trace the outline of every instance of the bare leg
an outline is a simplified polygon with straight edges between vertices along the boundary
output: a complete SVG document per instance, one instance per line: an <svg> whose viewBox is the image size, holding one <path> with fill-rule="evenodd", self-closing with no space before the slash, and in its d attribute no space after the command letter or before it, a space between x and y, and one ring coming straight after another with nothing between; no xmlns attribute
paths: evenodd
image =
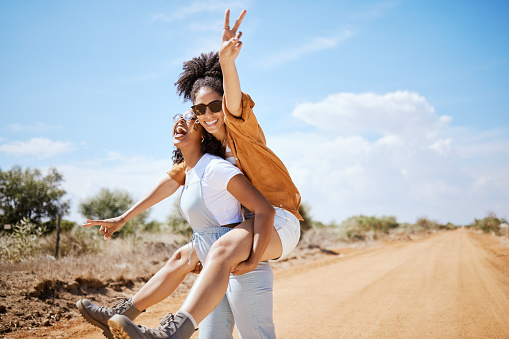
<svg viewBox="0 0 509 339"><path fill-rule="evenodd" d="M203 270L193 286L181 309L191 314L198 324L220 303L226 292L229 280L230 272L241 262L247 260L250 254L253 238L253 220L249 219L236 227L231 231L226 234L213 244L205 262ZM282 252L282 245L278 234L276 230L272 228L271 240L267 249L261 261L279 258Z"/></svg>
<svg viewBox="0 0 509 339"><path fill-rule="evenodd" d="M199 261L195 251L192 252L191 259L191 263L189 265L189 255L191 252L191 248L186 245L176 251L163 267L131 298L138 311L142 311L158 303L168 297L182 282L188 273L192 272Z"/></svg>

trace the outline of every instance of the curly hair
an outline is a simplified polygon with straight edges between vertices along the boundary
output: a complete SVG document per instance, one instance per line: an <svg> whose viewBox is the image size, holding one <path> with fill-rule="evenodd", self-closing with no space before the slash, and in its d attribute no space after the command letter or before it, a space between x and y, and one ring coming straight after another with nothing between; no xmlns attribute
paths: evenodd
<svg viewBox="0 0 509 339"><path fill-rule="evenodd" d="M183 71L175 84L179 96L183 96L185 102L189 100L194 103L196 98L196 94L202 87L209 87L218 93L222 96L224 94L223 85L223 76L219 60L219 56L217 52L211 52L207 53L203 53L199 56L183 63Z"/></svg>
<svg viewBox="0 0 509 339"><path fill-rule="evenodd" d="M226 158L225 152L225 148L223 147L222 143L211 134L204 129L203 130L204 136L200 146L200 151L205 154L205 153L209 153L209 154L218 156L224 159ZM174 164L179 164L183 162L184 158L179 148L177 148L173 151L173 155L172 159Z"/></svg>

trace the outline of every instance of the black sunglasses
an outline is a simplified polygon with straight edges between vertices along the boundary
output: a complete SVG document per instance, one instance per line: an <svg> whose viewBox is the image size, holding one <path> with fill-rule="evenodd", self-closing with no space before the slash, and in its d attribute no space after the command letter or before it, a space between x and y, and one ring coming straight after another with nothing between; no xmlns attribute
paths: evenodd
<svg viewBox="0 0 509 339"><path fill-rule="evenodd" d="M206 113L206 108L208 107L211 112L214 113L220 112L222 109L222 101L220 100L215 100L206 105L207 104L200 104L192 106L191 107L196 115L202 115Z"/></svg>

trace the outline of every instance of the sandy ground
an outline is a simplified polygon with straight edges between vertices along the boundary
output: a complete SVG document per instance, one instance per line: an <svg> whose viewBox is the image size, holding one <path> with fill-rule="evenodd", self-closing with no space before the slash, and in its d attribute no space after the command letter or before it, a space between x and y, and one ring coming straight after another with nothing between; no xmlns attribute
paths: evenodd
<svg viewBox="0 0 509 339"><path fill-rule="evenodd" d="M463 230L433 234L418 241L386 243L372 249L339 249L340 255L275 270L274 316L278 338L509 338L509 247L501 244L499 239ZM7 334L5 338L103 338L99 330L80 319L76 320L61 320L57 325ZM155 327L166 312L177 310L183 299L182 294L156 305L136 319L138 323ZM192 338L198 338L198 331Z"/></svg>

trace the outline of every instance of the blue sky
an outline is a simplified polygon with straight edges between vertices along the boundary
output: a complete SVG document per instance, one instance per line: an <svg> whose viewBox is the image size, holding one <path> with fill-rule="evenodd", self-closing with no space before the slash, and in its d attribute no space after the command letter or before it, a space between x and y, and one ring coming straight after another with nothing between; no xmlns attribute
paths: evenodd
<svg viewBox="0 0 509 339"><path fill-rule="evenodd" d="M423 216L442 222L466 224L492 211L501 217L509 218L509 43L508 3L504 1L277 1L68 1L0 1L0 168L5 171L14 165L44 169L54 166L65 176L64 186L72 203L71 220L82 221L77 209L80 201L97 193L103 187L124 189L139 199L158 181L170 166L172 116L190 106L177 97L174 84L182 70L182 63L192 57L218 48L225 8L231 8L233 19L245 8L248 12L241 26L243 45L237 64L243 90L251 95L256 103L255 112L272 148L287 166L315 220L340 222L353 215L394 215L402 222L413 222ZM153 210L151 216L162 221L171 211L172 198Z"/></svg>

